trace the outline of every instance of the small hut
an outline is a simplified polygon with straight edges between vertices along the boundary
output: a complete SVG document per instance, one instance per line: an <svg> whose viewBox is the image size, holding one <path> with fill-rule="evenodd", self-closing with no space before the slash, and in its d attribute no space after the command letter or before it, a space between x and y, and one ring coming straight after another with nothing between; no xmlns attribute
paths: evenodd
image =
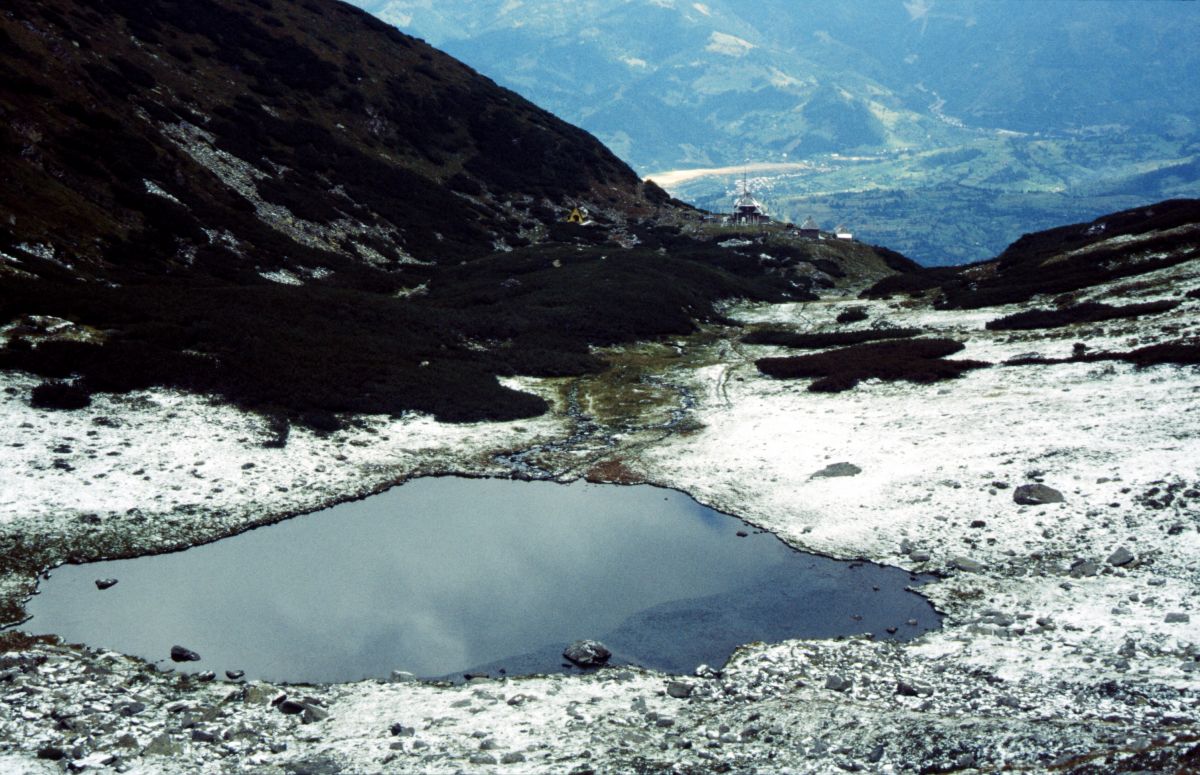
<svg viewBox="0 0 1200 775"><path fill-rule="evenodd" d="M799 227L799 235L803 238L816 239L820 239L820 228L816 221L810 215Z"/></svg>
<svg viewBox="0 0 1200 775"><path fill-rule="evenodd" d="M752 224L765 223L770 220L765 207L752 196L747 189L734 202L733 221L740 224Z"/></svg>
<svg viewBox="0 0 1200 775"><path fill-rule="evenodd" d="M837 239L848 240L853 240L853 234L848 227L843 224L839 224L835 229L835 235Z"/></svg>

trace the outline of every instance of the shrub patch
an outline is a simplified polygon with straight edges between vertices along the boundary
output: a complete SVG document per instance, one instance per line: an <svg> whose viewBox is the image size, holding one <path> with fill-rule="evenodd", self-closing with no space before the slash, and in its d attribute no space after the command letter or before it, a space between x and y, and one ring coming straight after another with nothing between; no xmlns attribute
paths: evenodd
<svg viewBox="0 0 1200 775"><path fill-rule="evenodd" d="M818 377L807 389L814 392L836 392L854 388L862 379L875 378L890 381L902 380L919 383L927 383L959 377L968 370L990 366L986 362L967 360L956 361L942 359L963 349L963 343L947 339L916 339L909 341L875 342L809 355L760 359L755 362L761 372L773 377L787 379Z"/></svg>
<svg viewBox="0 0 1200 775"><path fill-rule="evenodd" d="M986 325L987 330L1028 330L1061 327L1077 323L1090 323L1116 319L1131 318L1169 311L1179 306L1180 302L1176 300L1159 301L1118 306L1113 306L1096 302L1088 302L1054 310L1030 310L1017 313L990 321Z"/></svg>
<svg viewBox="0 0 1200 775"><path fill-rule="evenodd" d="M912 338L922 333L921 329L897 329L875 329L845 332L817 333L799 333L785 330L767 329L752 332L742 337L741 342L747 344L776 345L799 349L820 349L830 347L842 347L880 340Z"/></svg>

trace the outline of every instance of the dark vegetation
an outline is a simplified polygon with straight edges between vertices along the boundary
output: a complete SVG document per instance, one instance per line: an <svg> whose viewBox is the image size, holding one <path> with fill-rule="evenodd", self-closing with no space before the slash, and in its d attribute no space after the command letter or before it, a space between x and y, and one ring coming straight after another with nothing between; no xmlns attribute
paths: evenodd
<svg viewBox="0 0 1200 775"><path fill-rule="evenodd" d="M536 415L546 410L542 399L500 386L497 375L565 376L596 372L606 365L589 352L589 347L690 332L698 319L717 319L711 304L721 297L780 298L780 290L766 282L750 259L739 265L719 249L695 247L668 257L649 251L607 252L559 248L526 249L436 271L427 294L415 300L322 285L296 286L191 281L115 286L32 280L6 282L9 294L0 299L0 319L51 313L111 332L105 345L47 341L33 348L20 339L0 353L0 368L19 368L56 381L74 377L82 391L122 392L159 385L219 394L246 407L284 416L323 431L335 431L340 412L395 413L418 409L448 421L504 420ZM713 266L708 259L714 252L725 266Z"/></svg>
<svg viewBox="0 0 1200 775"><path fill-rule="evenodd" d="M1200 365L1200 339L1191 338L1157 344L1125 352L1090 352L1078 350L1072 357L1064 358L1023 357L1011 359L1002 364L1008 366L1047 365L1070 363L1088 363L1114 361L1122 361L1131 363L1141 368L1159 365Z"/></svg>
<svg viewBox="0 0 1200 775"><path fill-rule="evenodd" d="M937 290L940 294L939 307L972 309L1026 301L1036 295L1068 293L1105 282L1146 273L1200 257L1200 242L1194 230L1178 228L1200 223L1200 199L1167 200L1150 206L1115 213L1088 223L1071 225L1023 236L992 261L956 268L938 268L886 277L863 293L864 298L886 298L897 293L918 296ZM1066 254L1116 237L1145 235L1165 231L1132 243L1098 247L1075 256Z"/></svg>
<svg viewBox="0 0 1200 775"><path fill-rule="evenodd" d="M89 391L81 385L57 380L44 382L34 387L31 393L31 403L34 407L67 410L83 408L91 404L91 396Z"/></svg>
<svg viewBox="0 0 1200 775"><path fill-rule="evenodd" d="M1052 310L1030 310L1010 315L990 321L985 325L988 330L1028 330L1061 327L1078 323L1091 323L1117 319L1132 318L1169 311L1179 306L1180 301L1167 300L1116 306L1095 302L1088 302Z"/></svg>
<svg viewBox="0 0 1200 775"><path fill-rule="evenodd" d="M865 307L852 307L838 314L835 320L841 324L848 324L867 320L869 316Z"/></svg>
<svg viewBox="0 0 1200 775"><path fill-rule="evenodd" d="M955 378L969 370L989 366L984 362L968 360L943 360L947 356L962 351L963 343L946 339L915 339L908 341L891 341L870 343L809 355L760 359L755 362L761 373L780 379L817 378L807 389L814 392L837 392L851 389L864 379L875 378L890 381L902 380L919 383L926 383Z"/></svg>
<svg viewBox="0 0 1200 775"><path fill-rule="evenodd" d="M778 345L798 349L820 349L830 347L843 347L881 340L911 338L922 334L920 329L883 328L845 332L819 333L800 333L786 330L766 329L752 332L742 337L741 341L746 344Z"/></svg>

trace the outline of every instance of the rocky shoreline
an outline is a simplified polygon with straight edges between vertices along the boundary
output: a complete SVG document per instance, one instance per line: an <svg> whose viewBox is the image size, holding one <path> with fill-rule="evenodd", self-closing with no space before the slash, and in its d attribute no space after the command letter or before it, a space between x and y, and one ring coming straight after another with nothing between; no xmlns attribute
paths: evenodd
<svg viewBox="0 0 1200 775"><path fill-rule="evenodd" d="M942 577L921 589L946 616L943 629L903 644L859 638L746 645L726 664L681 677L622 667L575 675L477 678L457 687L400 679L322 686L272 685L174 672L121 654L32 640L7 630L0 659L0 771L349 773L368 772L729 772L1174 771L1200 765L1200 616L1196 609L1200 539L1200 381L1194 367L1077 363L1015 367L997 365L1018 356L1065 357L1080 340L1093 349L1127 349L1200 333L1200 300L1182 296L1200 283L1195 261L1146 275L1134 289L1115 283L1088 291L1094 300L1183 298L1180 307L1159 316L1032 331L987 331L986 321L1024 309L1018 305L966 312L932 310L922 302L830 300L808 304L732 306L726 314L747 326L770 325L809 331L842 330L835 318L851 307L865 307L868 326L912 327L965 342L964 356L995 365L929 386L869 380L852 391L821 395L756 372L754 358L782 353L779 347L741 344L734 329L709 328L688 339L612 350L610 372L578 380L511 380L553 402L556 411L534 421L446 426L422 417L365 418L329 436L296 430L283 449L263 447L263 420L202 398L159 391L99 398L87 411L33 410L26 397L35 380L5 373L0 461L9 475L0 503L4 603L14 622L41 569L61 562L161 551L206 541L424 475L510 476L512 459L559 480L645 481L676 488L773 532L799 548L843 558L864 558ZM1019 503L1036 484L1056 491L1063 500ZM837 476L812 476L844 462Z"/></svg>

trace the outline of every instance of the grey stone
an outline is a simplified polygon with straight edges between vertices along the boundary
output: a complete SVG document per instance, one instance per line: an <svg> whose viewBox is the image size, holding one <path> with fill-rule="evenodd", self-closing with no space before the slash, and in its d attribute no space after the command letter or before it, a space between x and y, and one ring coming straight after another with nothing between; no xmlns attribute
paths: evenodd
<svg viewBox="0 0 1200 775"><path fill-rule="evenodd" d="M1098 564L1090 560L1078 559L1072 565L1069 572L1072 577L1077 578L1097 576L1100 568Z"/></svg>
<svg viewBox="0 0 1200 775"><path fill-rule="evenodd" d="M849 462L838 462L830 465L812 474L810 478L844 477L857 475L862 472L861 468Z"/></svg>
<svg viewBox="0 0 1200 775"><path fill-rule="evenodd" d="M902 555L909 555L916 547L907 539L902 539L900 543L899 550Z"/></svg>
<svg viewBox="0 0 1200 775"><path fill-rule="evenodd" d="M114 578L104 578L102 579L96 579L95 582L96 587L100 590L105 590L117 584L118 580Z"/></svg>
<svg viewBox="0 0 1200 775"><path fill-rule="evenodd" d="M473 755L469 758L469 762L474 765L494 765L498 763L496 757L490 754L482 753L478 753Z"/></svg>
<svg viewBox="0 0 1200 775"><path fill-rule="evenodd" d="M980 563L963 556L957 556L951 559L950 563L952 567L963 572L977 573L984 571L984 566Z"/></svg>
<svg viewBox="0 0 1200 775"><path fill-rule="evenodd" d="M146 747L143 752L145 755L177 756L182 753L182 746L178 743L174 742L168 734L164 733L154 738Z"/></svg>
<svg viewBox="0 0 1200 775"><path fill-rule="evenodd" d="M927 696L933 694L933 689L928 686L903 680L898 680L895 693L901 696Z"/></svg>
<svg viewBox="0 0 1200 775"><path fill-rule="evenodd" d="M391 673L391 681L398 683L415 683L418 679L414 674L410 672L399 670L393 670Z"/></svg>
<svg viewBox="0 0 1200 775"><path fill-rule="evenodd" d="M144 711L146 707L144 703L136 701L120 706L119 713L124 716L134 716Z"/></svg>
<svg viewBox="0 0 1200 775"><path fill-rule="evenodd" d="M389 729L392 736L411 737L415 735L416 730L412 727L408 727L398 722L391 725Z"/></svg>
<svg viewBox="0 0 1200 775"><path fill-rule="evenodd" d="M198 728L192 730L191 736L192 742L212 743L216 741L216 736L209 732Z"/></svg>
<svg viewBox="0 0 1200 775"><path fill-rule="evenodd" d="M244 677L245 674L243 670L228 670L224 672L228 679L234 681L239 680Z"/></svg>
<svg viewBox="0 0 1200 775"><path fill-rule="evenodd" d="M690 697L694 690L694 685L688 682L682 681L669 681L666 686L666 691L669 696L675 698L682 699Z"/></svg>
<svg viewBox="0 0 1200 775"><path fill-rule="evenodd" d="M290 699L285 699L278 704L278 708L283 714L293 715L303 713L306 707L302 702Z"/></svg>
<svg viewBox="0 0 1200 775"><path fill-rule="evenodd" d="M1190 618L1189 614L1181 612L1172 612L1167 614L1164 620L1165 623L1190 623Z"/></svg>
<svg viewBox="0 0 1200 775"><path fill-rule="evenodd" d="M598 667L607 663L611 656L611 652L603 644L593 640L578 640L571 644L563 651L562 656L578 666L586 668Z"/></svg>
<svg viewBox="0 0 1200 775"><path fill-rule="evenodd" d="M277 695L277 689L269 684L255 683L247 684L242 693L243 701L248 704L265 704L271 702L273 698Z"/></svg>
<svg viewBox="0 0 1200 775"><path fill-rule="evenodd" d="M525 762L526 758L524 754L519 752L512 752L504 754L501 758L501 764L513 764Z"/></svg>
<svg viewBox="0 0 1200 775"><path fill-rule="evenodd" d="M834 691L841 692L848 691L853 685L853 681L838 675L831 675L825 680L824 688Z"/></svg>
<svg viewBox="0 0 1200 775"><path fill-rule="evenodd" d="M914 562L927 562L931 559L931 555L928 551L916 549L909 554L909 558Z"/></svg>
<svg viewBox="0 0 1200 775"><path fill-rule="evenodd" d="M1014 490L1013 497L1014 502L1021 505L1038 505L1064 502L1064 497L1062 493L1043 484L1026 484L1018 487Z"/></svg>
<svg viewBox="0 0 1200 775"><path fill-rule="evenodd" d="M305 703L301 719L303 723L308 724L323 721L329 717L328 711L313 704Z"/></svg>
<svg viewBox="0 0 1200 775"><path fill-rule="evenodd" d="M170 651L170 657L174 662L198 661L202 658L198 653L180 645L173 645Z"/></svg>
<svg viewBox="0 0 1200 775"><path fill-rule="evenodd" d="M1108 563L1113 566L1118 567L1125 566L1133 561L1135 557L1129 550L1124 547L1120 547L1107 559Z"/></svg>

